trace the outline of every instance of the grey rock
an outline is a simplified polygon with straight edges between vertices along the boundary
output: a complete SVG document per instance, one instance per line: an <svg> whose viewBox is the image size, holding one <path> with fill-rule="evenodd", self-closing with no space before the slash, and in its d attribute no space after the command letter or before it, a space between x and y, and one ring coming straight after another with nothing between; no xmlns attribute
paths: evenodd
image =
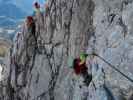
<svg viewBox="0 0 133 100"><path fill-rule="evenodd" d="M0 89L0 99L5 100L132 100L133 84L119 73L113 69L106 63L98 57L89 56L87 59L88 73L92 74L93 79L89 86L90 87L86 87L83 81L83 77L74 74L72 69L68 67L67 62L69 56L75 57L79 57L80 52L86 52L90 54L94 52L99 55L129 77L132 78L133 76L133 70L132 66L133 54L132 21L132 12L133 4L132 0L48 0L49 7L51 7L47 17L45 14L36 14L34 18L36 26L36 34L29 33L27 28L26 23L22 26L22 31L19 38L15 38L16 42L14 41L12 52L8 55L6 63L6 67L4 69L4 78L1 85L4 85ZM12 58L16 63L11 63Z"/></svg>

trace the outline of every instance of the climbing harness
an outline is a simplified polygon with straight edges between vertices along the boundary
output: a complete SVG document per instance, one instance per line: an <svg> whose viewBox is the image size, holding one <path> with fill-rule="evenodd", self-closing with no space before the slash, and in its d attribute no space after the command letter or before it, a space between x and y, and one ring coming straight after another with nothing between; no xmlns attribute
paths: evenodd
<svg viewBox="0 0 133 100"><path fill-rule="evenodd" d="M102 57L95 53L90 54L88 55L93 55L99 58L107 64L112 68L115 70L127 79L131 82L133 83L133 79L132 79L122 72L113 65L107 61Z"/></svg>

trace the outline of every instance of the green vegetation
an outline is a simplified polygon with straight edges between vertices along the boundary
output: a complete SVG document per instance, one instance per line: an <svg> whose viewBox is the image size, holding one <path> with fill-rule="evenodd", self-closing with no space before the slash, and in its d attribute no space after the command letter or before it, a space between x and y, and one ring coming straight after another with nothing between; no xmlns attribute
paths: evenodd
<svg viewBox="0 0 133 100"><path fill-rule="evenodd" d="M5 57L6 53L7 53L8 49L6 46L2 45L0 45L0 57Z"/></svg>

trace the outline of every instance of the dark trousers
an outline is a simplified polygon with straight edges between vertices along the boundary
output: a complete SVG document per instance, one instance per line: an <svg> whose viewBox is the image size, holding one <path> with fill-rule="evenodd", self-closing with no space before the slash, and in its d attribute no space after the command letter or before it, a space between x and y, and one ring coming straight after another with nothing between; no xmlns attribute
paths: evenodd
<svg viewBox="0 0 133 100"><path fill-rule="evenodd" d="M92 80L92 75L90 74L88 74L87 70L83 70L85 71L81 71L83 72L81 73L84 79L84 84L85 82L86 86L90 86L89 85Z"/></svg>

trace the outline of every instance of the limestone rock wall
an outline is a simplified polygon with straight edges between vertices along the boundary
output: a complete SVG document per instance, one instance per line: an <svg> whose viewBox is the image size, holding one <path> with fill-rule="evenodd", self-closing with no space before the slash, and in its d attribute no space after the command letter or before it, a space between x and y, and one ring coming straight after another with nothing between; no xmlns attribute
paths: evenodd
<svg viewBox="0 0 133 100"><path fill-rule="evenodd" d="M87 60L87 65L92 68L87 72L91 72L93 76L93 80L88 88L83 84L83 78L74 76L73 69L68 67L67 62L69 56L78 57L80 52L86 52L90 55L93 51L102 57L111 64L116 66L120 71L124 73L128 76L132 78L133 74L132 69L132 62L133 58L132 53L132 15L132 9L133 5L132 0L49 0L48 3L50 8L47 16L44 14L37 13L34 17L36 26L36 33L34 34L28 32L25 22L22 27L22 31L18 38L16 35L16 41L10 53L8 64L8 66L5 70L6 77L2 84L5 84L5 87L2 87L1 96L2 100L132 100L131 96L132 94L132 85L133 83L128 80L109 66L109 65L97 57L89 56Z"/></svg>

